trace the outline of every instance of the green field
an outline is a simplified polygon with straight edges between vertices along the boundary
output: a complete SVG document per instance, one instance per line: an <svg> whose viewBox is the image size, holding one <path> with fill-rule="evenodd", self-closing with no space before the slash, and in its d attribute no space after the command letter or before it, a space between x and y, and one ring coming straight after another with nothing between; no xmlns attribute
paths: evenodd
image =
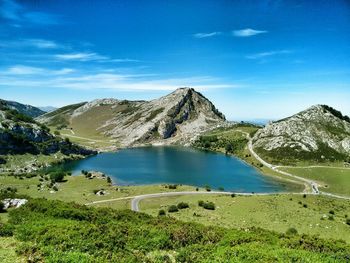
<svg viewBox="0 0 350 263"><path fill-rule="evenodd" d="M73 201L82 204L90 203L95 201L133 196L143 194L176 191L195 191L195 187L182 185L177 186L177 189L170 189L166 187L168 185L156 185L134 186L116 186L107 183L107 180L98 178L88 179L83 176L65 176L66 182L58 183L58 191L54 191L50 188L44 187L38 191L38 186L40 178L39 176L31 178L20 179L12 176L0 176L0 189L8 187L14 187L17 189L17 193L21 195L27 195L36 198L58 199L64 201ZM130 201L115 201L110 203L97 204L93 206L108 206L114 208L130 208ZM94 190L99 190L103 188L106 192L106 195L99 196L94 194ZM46 183L45 179L43 182Z"/></svg>
<svg viewBox="0 0 350 263"><path fill-rule="evenodd" d="M350 196L350 169L337 167L304 167L306 168L299 167L293 168L295 167L281 167L279 169L304 178L311 179L317 181L320 185L322 191L338 194Z"/></svg>
<svg viewBox="0 0 350 263"><path fill-rule="evenodd" d="M325 238L343 239L350 243L350 226L345 224L346 216L350 216L350 201L346 201L322 196L307 195L305 199L302 195L280 195L258 196L237 196L232 198L231 196L193 195L186 196L180 196L144 199L140 203L140 210L154 216L157 215L160 209L167 210L170 205L175 205L181 202L187 202L191 208L180 210L174 213L166 213L170 216L185 221L192 221L209 225L214 225L244 229L250 227L260 227L266 229L284 233L288 228L293 227L300 233L316 235ZM204 209L198 206L198 200L211 201L217 206L214 211ZM329 219L331 210L334 210L333 220Z"/></svg>
<svg viewBox="0 0 350 263"><path fill-rule="evenodd" d="M5 263L16 263L27 262L27 261L24 256L20 256L16 254L16 250L20 243L20 242L13 237L1 237L0 235L0 262Z"/></svg>

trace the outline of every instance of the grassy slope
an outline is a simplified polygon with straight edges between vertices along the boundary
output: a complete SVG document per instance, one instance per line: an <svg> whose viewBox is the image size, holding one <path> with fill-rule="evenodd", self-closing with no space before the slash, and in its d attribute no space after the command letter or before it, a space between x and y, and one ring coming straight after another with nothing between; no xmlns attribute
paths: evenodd
<svg viewBox="0 0 350 263"><path fill-rule="evenodd" d="M261 196L238 196L233 198L229 196L214 196L204 195L200 196L185 196L154 198L146 199L140 202L140 207L141 211L156 216L160 208L167 210L168 206L176 204L180 202L186 202L190 205L190 209L185 209L170 215L180 220L197 222L209 225L214 225L238 228L245 228L255 226L270 230L281 232L285 232L288 228L293 227L301 233L316 235L327 238L343 239L350 243L350 226L344 223L346 220L345 215L350 216L350 202L321 196L312 196L310 195L305 198L301 195ZM216 204L216 211L206 210L198 206L198 200L211 201ZM328 219L330 209L335 211L334 221ZM307 204L307 208L303 208L303 204ZM325 214L327 218L321 219Z"/></svg>
<svg viewBox="0 0 350 263"><path fill-rule="evenodd" d="M320 183L324 191L339 194L350 196L350 169L339 168L317 167L309 167L302 168L292 167L279 168L282 170L305 178L314 180Z"/></svg>
<svg viewBox="0 0 350 263"><path fill-rule="evenodd" d="M11 187L16 187L18 191L17 193L26 195L37 198L56 199L66 201L73 201L82 204L89 203L95 201L133 196L141 194L175 191L195 191L195 187L189 186L178 186L176 190L172 190L162 185L130 186L120 187L108 184L106 180L102 179L87 179L83 176L66 176L67 181L59 184L58 191L54 193L50 193L50 189L46 187L42 190L38 191L39 177L27 178L22 180L11 176L0 176L0 188ZM118 202L114 202L102 204L99 206L109 206L113 208L130 208L130 201L122 201ZM99 190L101 189L106 189L107 194L103 196L98 196L93 193L94 190Z"/></svg>
<svg viewBox="0 0 350 263"><path fill-rule="evenodd" d="M141 213L134 213L130 211L116 211L105 209L94 209L67 203L41 200L32 200L25 207L12 211L10 217L10 224L15 228L14 237L23 243L19 251L22 256L34 258L39 261L54 262L214 262L284 262L288 261L301 262L345 262L350 253L350 247L344 243L331 240L328 241L307 236L289 235L282 235L259 229L234 230L215 227L208 227L198 224L181 222L165 217L156 218L147 216Z"/></svg>

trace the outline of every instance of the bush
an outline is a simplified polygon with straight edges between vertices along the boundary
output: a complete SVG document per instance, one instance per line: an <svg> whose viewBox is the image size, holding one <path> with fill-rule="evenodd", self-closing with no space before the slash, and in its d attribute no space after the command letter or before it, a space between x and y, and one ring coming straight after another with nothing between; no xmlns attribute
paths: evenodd
<svg viewBox="0 0 350 263"><path fill-rule="evenodd" d="M206 202L208 203L204 203L203 208L209 210L215 210L215 204L212 202Z"/></svg>
<svg viewBox="0 0 350 263"><path fill-rule="evenodd" d="M287 235L297 235L298 233L297 229L296 229L292 227L290 228L288 228L288 230L286 232Z"/></svg>
<svg viewBox="0 0 350 263"><path fill-rule="evenodd" d="M198 202L198 206L203 207L204 203L204 201L200 200Z"/></svg>
<svg viewBox="0 0 350 263"><path fill-rule="evenodd" d="M59 191L58 190L57 186L53 186L53 188L51 188L55 191Z"/></svg>
<svg viewBox="0 0 350 263"><path fill-rule="evenodd" d="M306 208L308 207L307 204L303 204L303 207Z"/></svg>
<svg viewBox="0 0 350 263"><path fill-rule="evenodd" d="M204 187L206 190L206 191L210 192L211 191L211 187L209 185L205 185Z"/></svg>
<svg viewBox="0 0 350 263"><path fill-rule="evenodd" d="M350 226L350 219L346 219L346 224Z"/></svg>
<svg viewBox="0 0 350 263"><path fill-rule="evenodd" d="M50 179L54 182L62 182L64 178L65 174L64 172L60 171L55 171L57 172L52 172L50 175Z"/></svg>
<svg viewBox="0 0 350 263"><path fill-rule="evenodd" d="M108 176L107 179L107 183L111 184L112 182L111 178Z"/></svg>
<svg viewBox="0 0 350 263"><path fill-rule="evenodd" d="M177 185L175 184L171 185L168 185L168 188L171 189L177 189Z"/></svg>
<svg viewBox="0 0 350 263"><path fill-rule="evenodd" d="M171 205L168 209L168 211L169 213L178 212L178 209L176 205Z"/></svg>
<svg viewBox="0 0 350 263"><path fill-rule="evenodd" d="M182 202L180 202L177 206L178 209L184 209L189 208L189 207L188 203Z"/></svg>
<svg viewBox="0 0 350 263"><path fill-rule="evenodd" d="M334 215L335 215L335 214L334 210L330 210L329 213L329 214Z"/></svg>
<svg viewBox="0 0 350 263"><path fill-rule="evenodd" d="M231 196L233 198L237 195L234 193L232 193Z"/></svg>
<svg viewBox="0 0 350 263"><path fill-rule="evenodd" d="M334 221L334 216L332 215L331 214L328 218L329 220Z"/></svg>
<svg viewBox="0 0 350 263"><path fill-rule="evenodd" d="M0 213L1 213L5 212L4 205L4 204L1 200L0 203Z"/></svg>
<svg viewBox="0 0 350 263"><path fill-rule="evenodd" d="M303 198L306 198L306 194L303 194Z"/></svg>
<svg viewBox="0 0 350 263"><path fill-rule="evenodd" d="M158 214L159 216L163 216L167 214L166 213L165 210L161 209L162 210L159 210Z"/></svg>

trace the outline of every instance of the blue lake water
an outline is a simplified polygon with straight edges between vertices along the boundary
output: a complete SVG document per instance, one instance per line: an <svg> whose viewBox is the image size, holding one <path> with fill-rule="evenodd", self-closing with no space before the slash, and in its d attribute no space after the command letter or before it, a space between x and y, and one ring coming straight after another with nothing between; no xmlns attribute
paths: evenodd
<svg viewBox="0 0 350 263"><path fill-rule="evenodd" d="M245 192L275 192L288 191L287 186L269 177L263 176L259 171L234 157L216 153L201 151L189 148L179 147L142 147L122 150L114 153L103 153L81 160L71 162L64 164L64 169L73 173L73 175L79 174L81 170L88 170L100 171L111 177L114 184L121 185L139 185L169 183L170 184L183 184L197 186L209 185L214 189L221 187L228 191Z"/></svg>

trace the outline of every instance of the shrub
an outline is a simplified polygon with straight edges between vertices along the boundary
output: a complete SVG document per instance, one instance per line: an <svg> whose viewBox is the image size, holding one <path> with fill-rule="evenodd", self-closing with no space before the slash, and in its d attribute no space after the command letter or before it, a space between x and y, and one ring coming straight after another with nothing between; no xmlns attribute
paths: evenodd
<svg viewBox="0 0 350 263"><path fill-rule="evenodd" d="M171 185L169 185L168 188L171 189L177 189L177 185L175 184Z"/></svg>
<svg viewBox="0 0 350 263"><path fill-rule="evenodd" d="M107 183L111 184L112 182L111 178L108 176L107 179Z"/></svg>
<svg viewBox="0 0 350 263"><path fill-rule="evenodd" d="M307 204L303 204L303 207L306 208L308 207Z"/></svg>
<svg viewBox="0 0 350 263"><path fill-rule="evenodd" d="M4 205L4 203L0 201L0 213L5 212Z"/></svg>
<svg viewBox="0 0 350 263"><path fill-rule="evenodd" d="M346 219L346 224L350 226L350 219Z"/></svg>
<svg viewBox="0 0 350 263"><path fill-rule="evenodd" d="M64 178L65 174L64 172L60 171L55 171L57 172L52 172L50 175L50 179L54 182L62 182Z"/></svg>
<svg viewBox="0 0 350 263"><path fill-rule="evenodd" d="M189 207L188 203L182 202L180 202L177 206L178 209L184 209L189 208Z"/></svg>
<svg viewBox="0 0 350 263"><path fill-rule="evenodd" d="M331 214L328 218L329 220L334 221L334 216L332 215Z"/></svg>
<svg viewBox="0 0 350 263"><path fill-rule="evenodd" d="M211 187L209 185L205 185L204 187L206 190L206 191L210 192L211 191Z"/></svg>
<svg viewBox="0 0 350 263"><path fill-rule="evenodd" d="M215 204L212 202L207 202L203 204L203 208L209 210L215 210Z"/></svg>
<svg viewBox="0 0 350 263"><path fill-rule="evenodd" d="M306 194L303 194L303 198L306 198Z"/></svg>
<svg viewBox="0 0 350 263"><path fill-rule="evenodd" d="M297 235L298 233L297 229L292 227L290 228L288 228L286 232L287 235Z"/></svg>
<svg viewBox="0 0 350 263"><path fill-rule="evenodd" d="M58 190L57 186L53 186L53 188L51 188L55 191L59 191Z"/></svg>
<svg viewBox="0 0 350 263"><path fill-rule="evenodd" d="M168 211L169 213L178 212L178 209L176 205L171 205L168 209Z"/></svg>
<svg viewBox="0 0 350 263"><path fill-rule="evenodd" d="M231 196L233 198L237 195L234 193L232 193Z"/></svg>
<svg viewBox="0 0 350 263"><path fill-rule="evenodd" d="M198 202L198 206L203 207L204 203L204 201L200 200Z"/></svg>
<svg viewBox="0 0 350 263"><path fill-rule="evenodd" d="M166 213L165 210L161 209L162 210L159 210L158 214L159 216L163 216L167 214Z"/></svg>
<svg viewBox="0 0 350 263"><path fill-rule="evenodd" d="M334 215L335 215L335 214L334 210L330 210L329 213L329 214Z"/></svg>
<svg viewBox="0 0 350 263"><path fill-rule="evenodd" d="M199 191L199 188L197 186L196 191Z"/></svg>

